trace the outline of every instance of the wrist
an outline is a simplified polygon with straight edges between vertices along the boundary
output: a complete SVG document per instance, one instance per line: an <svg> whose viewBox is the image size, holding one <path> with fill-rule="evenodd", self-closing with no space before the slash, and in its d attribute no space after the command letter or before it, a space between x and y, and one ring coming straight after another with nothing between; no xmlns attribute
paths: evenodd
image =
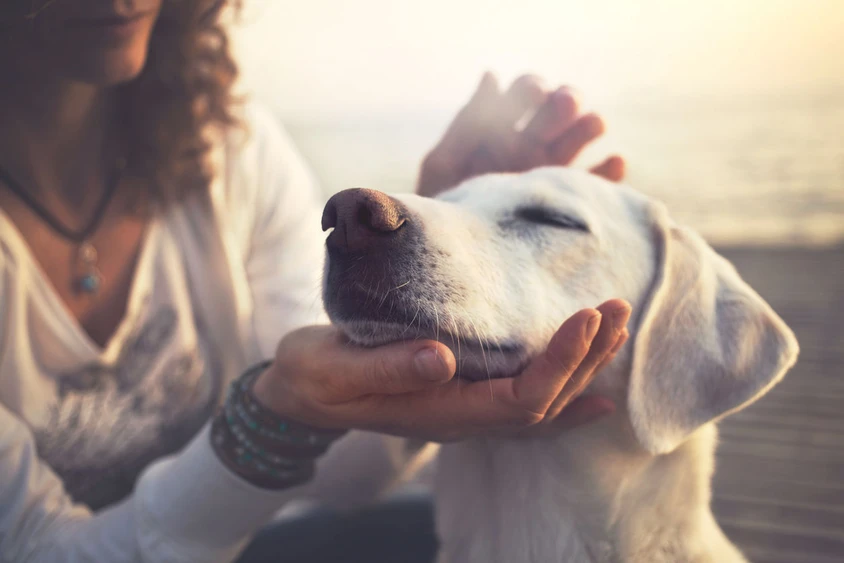
<svg viewBox="0 0 844 563"><path fill-rule="evenodd" d="M287 382L291 378L285 377L284 368L276 361L267 361L249 369L258 371L251 379L248 396L261 410L265 411L298 427L310 429L316 432L344 432L349 429L326 425L324 417L319 414L319 409L312 408L317 403L301 398L301 394L291 389Z"/></svg>
<svg viewBox="0 0 844 563"><path fill-rule="evenodd" d="M226 401L212 424L211 440L216 453L227 467L256 486L279 489L295 486L308 481L313 475L316 458L323 454L334 441L343 435L346 431L327 431L305 425L284 417L269 409L256 399L253 388L259 377L267 371L269 362L252 367L231 384Z"/></svg>
<svg viewBox="0 0 844 563"><path fill-rule="evenodd" d="M275 490L279 490L296 486L308 482L313 476L315 469L315 463L313 459L293 460L283 473L276 469L268 470L268 465L244 448L227 424L225 414L221 411L212 422L210 436L212 447L217 456L226 468L251 484L260 488Z"/></svg>

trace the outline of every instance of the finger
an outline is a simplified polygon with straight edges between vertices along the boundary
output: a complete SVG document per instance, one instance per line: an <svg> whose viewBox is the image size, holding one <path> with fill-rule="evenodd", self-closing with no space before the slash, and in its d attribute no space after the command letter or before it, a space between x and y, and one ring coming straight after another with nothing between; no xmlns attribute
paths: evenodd
<svg viewBox="0 0 844 563"><path fill-rule="evenodd" d="M553 163L549 161L548 143L561 136L575 119L579 110L578 102L572 92L564 87L554 92L535 114L519 135L518 140L518 158L519 170L527 170Z"/></svg>
<svg viewBox="0 0 844 563"><path fill-rule="evenodd" d="M522 135L525 142L536 143L544 145L560 137L575 120L579 111L579 102L572 91L565 86L555 91L539 109L524 129Z"/></svg>
<svg viewBox="0 0 844 563"><path fill-rule="evenodd" d="M626 301L619 299L612 299L600 305L597 309L602 314L601 326L596 336L593 340L588 354L577 368L575 372L566 384L566 388L580 389L585 386L585 381L595 369L612 350L615 346L621 333L624 329L631 314L631 307Z"/></svg>
<svg viewBox="0 0 844 563"><path fill-rule="evenodd" d="M385 400L373 400L363 407L367 415L364 424L373 424L375 429L392 432L386 425L404 424L408 428L421 426L435 412L440 426L467 429L476 428L489 429L515 427L533 424L542 420L546 409L557 395L565 382L588 352L589 344L600 326L600 312L594 309L586 309L574 314L558 330L548 348L558 350L552 357L547 351L533 360L526 370L517 377L467 383L461 383L455 380L431 390L390 397Z"/></svg>
<svg viewBox="0 0 844 563"><path fill-rule="evenodd" d="M631 310L630 305L622 300L614 299L604 303L596 309L601 313L601 325L597 334L591 344L589 352L566 383L547 411L547 417L549 421L560 414L573 399L587 387L598 373L598 367L617 344L619 337L629 318Z"/></svg>
<svg viewBox="0 0 844 563"><path fill-rule="evenodd" d="M498 80L493 72L487 71L482 75L475 92L469 102L468 107L477 107L478 104L496 95L499 91L499 87Z"/></svg>
<svg viewBox="0 0 844 563"><path fill-rule="evenodd" d="M548 149L548 156L551 164L563 166L570 164L579 153L584 149L587 144L600 136L604 133L605 127L603 120L595 114L588 114L578 118L560 137L552 142Z"/></svg>
<svg viewBox="0 0 844 563"><path fill-rule="evenodd" d="M322 381L324 394L320 398L327 403L340 403L353 400L366 395L392 395L427 389L443 384L452 378L456 369L456 361L450 349L440 342L421 340L410 342L402 342L371 348L363 348L341 343L334 352L330 354L320 367L319 373L325 373L330 375Z"/></svg>
<svg viewBox="0 0 844 563"><path fill-rule="evenodd" d="M556 436L565 431L590 423L615 411L615 404L609 398L598 395L588 395L575 398L558 417L536 425L521 428L516 431L502 432L504 436L529 437L549 437Z"/></svg>
<svg viewBox="0 0 844 563"><path fill-rule="evenodd" d="M500 105L501 95L496 77L491 72L486 72L482 77L474 93L467 104L460 110L445 132L441 141L434 150L443 154L448 154L451 160L457 162L465 160L481 139L484 132L484 125L489 119L489 114L494 113L495 108Z"/></svg>
<svg viewBox="0 0 844 563"><path fill-rule="evenodd" d="M469 383L452 380L442 385L416 392L390 396L376 395L355 405L355 411L366 411L356 427L398 434L412 433L414 429L430 426L431 413L436 413L438 427L470 434L474 431L515 428L536 424L545 418L547 410L567 381L589 352L589 344L596 335L601 323L601 312L595 309L587 309L578 312L567 320L555 334L545 353L533 360L526 370L516 377ZM602 305L601 309L612 310L624 301L613 300Z"/></svg>
<svg viewBox="0 0 844 563"><path fill-rule="evenodd" d="M590 172L594 174L605 178L610 181L617 182L621 181L624 178L626 170L626 163L622 157L613 155L609 157L601 163L590 169Z"/></svg>
<svg viewBox="0 0 844 563"><path fill-rule="evenodd" d="M496 104L491 104L491 108L484 116L482 122L483 133L479 143L491 157L492 165L483 167L483 173L497 171L515 172L529 168L529 163L520 161L520 133L516 126L523 116L544 104L549 95L540 78L532 75L523 75L516 79ZM479 166L474 166L473 170L478 170ZM469 176L479 174L475 172Z"/></svg>
<svg viewBox="0 0 844 563"><path fill-rule="evenodd" d="M467 104L461 109L446 130L438 144L427 154L421 167L417 190L420 195L432 197L443 190L456 185L466 178L466 171L473 153L486 135L484 125L486 115L494 112L494 108L499 105L501 96L497 80L492 73L486 72L482 77L474 93Z"/></svg>
<svg viewBox="0 0 844 563"><path fill-rule="evenodd" d="M548 408L588 353L591 342L596 336L601 324L601 313L594 309L587 309L577 313L564 322L552 338L545 351L533 360L521 374L510 380L511 393L501 397L527 411L544 415Z"/></svg>
<svg viewBox="0 0 844 563"><path fill-rule="evenodd" d="M534 75L523 75L514 80L504 96L500 115L501 123L510 128L514 127L517 121L528 112L534 111L544 105L549 98L549 94L541 78Z"/></svg>
<svg viewBox="0 0 844 563"><path fill-rule="evenodd" d="M626 342L629 338L629 332L626 327L619 336L616 343L607 355L597 367L595 371L599 372L605 368L610 363L611 363Z"/></svg>

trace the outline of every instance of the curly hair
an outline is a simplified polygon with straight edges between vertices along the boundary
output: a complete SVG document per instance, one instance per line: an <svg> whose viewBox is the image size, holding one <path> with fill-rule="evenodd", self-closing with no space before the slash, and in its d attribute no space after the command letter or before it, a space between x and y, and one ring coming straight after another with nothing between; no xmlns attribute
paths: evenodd
<svg viewBox="0 0 844 563"><path fill-rule="evenodd" d="M145 187L140 203L165 205L182 200L188 195L209 188L214 172L209 159L214 131L241 125L234 111L237 100L232 91L238 72L223 19L227 7L235 15L241 7L241 0L164 0L158 20L153 28L146 64L138 77L118 87L121 106L120 122L127 145L127 176ZM18 8L7 5L5 11L20 9L19 15L31 21L54 4L57 0L34 0L17 4Z"/></svg>
<svg viewBox="0 0 844 563"><path fill-rule="evenodd" d="M239 72L231 53L229 38L220 19L228 0L165 0L151 39L147 62L140 76L122 87L125 95L124 115L129 144L128 173L148 181L153 201L166 204L183 199L189 193L208 188L214 173L208 160L211 144L209 133L215 128L239 125L233 110L235 99L231 90ZM240 7L240 1L233 1L235 11Z"/></svg>

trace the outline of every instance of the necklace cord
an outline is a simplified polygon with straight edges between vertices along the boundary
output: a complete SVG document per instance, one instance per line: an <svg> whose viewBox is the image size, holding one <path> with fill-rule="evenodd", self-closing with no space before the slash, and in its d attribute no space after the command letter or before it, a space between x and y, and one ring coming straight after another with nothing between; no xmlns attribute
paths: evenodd
<svg viewBox="0 0 844 563"><path fill-rule="evenodd" d="M82 244L97 230L120 182L125 164L124 159L119 159L104 192L97 204L90 220L82 229L76 230L70 228L64 224L49 211L15 180L7 170L0 166L0 181L11 192L37 215L41 220L62 237L76 244Z"/></svg>

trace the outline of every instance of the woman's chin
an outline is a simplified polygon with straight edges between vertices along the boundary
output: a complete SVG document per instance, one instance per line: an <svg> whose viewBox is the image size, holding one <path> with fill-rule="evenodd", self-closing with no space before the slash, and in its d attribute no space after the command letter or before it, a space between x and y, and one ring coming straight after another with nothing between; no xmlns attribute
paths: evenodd
<svg viewBox="0 0 844 563"><path fill-rule="evenodd" d="M80 82L104 87L113 86L129 82L138 77L142 71L146 62L146 48L128 51L122 50L115 52L97 52L98 56L80 59L77 64L68 64L63 70L67 78Z"/></svg>

